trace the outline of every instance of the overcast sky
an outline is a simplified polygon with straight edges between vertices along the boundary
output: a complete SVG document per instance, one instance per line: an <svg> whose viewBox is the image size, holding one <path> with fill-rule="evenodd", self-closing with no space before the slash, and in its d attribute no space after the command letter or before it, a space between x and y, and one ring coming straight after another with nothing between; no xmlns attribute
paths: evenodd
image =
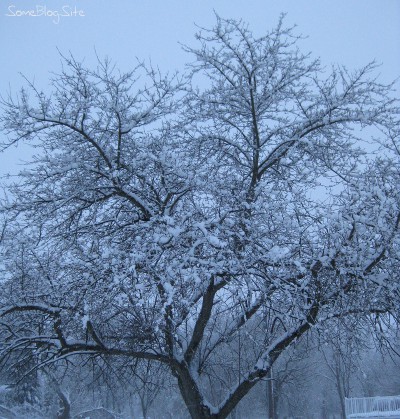
<svg viewBox="0 0 400 419"><path fill-rule="evenodd" d="M71 52L78 59L84 59L89 66L95 62L95 49L100 57L108 56L124 70L134 67L137 58L149 59L163 71L181 69L189 57L181 49L179 42L194 45L195 23L204 27L211 27L215 21L214 11L223 17L240 18L247 22L257 35L262 35L277 23L280 13L287 13L286 21L288 25L297 24L299 33L309 37L300 44L305 51L310 51L325 64L340 63L352 68L359 67L374 59L381 63L381 80L388 82L400 76L400 0L196 0L4 0L0 0L0 50L2 56L0 70L0 92L3 96L10 90L15 93L23 83L20 72L37 82L38 86L45 89L50 71L60 70L60 59L57 48L63 53ZM23 149L15 149L5 155L0 155L0 173L13 169L18 158L23 155ZM26 16L30 9L41 16ZM45 9L52 17L42 15ZM56 18L56 13L69 15Z"/></svg>

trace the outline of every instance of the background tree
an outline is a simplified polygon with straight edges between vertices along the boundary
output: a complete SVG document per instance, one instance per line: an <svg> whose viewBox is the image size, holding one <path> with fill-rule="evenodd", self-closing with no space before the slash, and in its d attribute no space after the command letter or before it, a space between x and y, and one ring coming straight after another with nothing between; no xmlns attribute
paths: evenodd
<svg viewBox="0 0 400 419"><path fill-rule="evenodd" d="M93 71L65 56L63 72L52 80L53 93L48 97L32 84L17 97L3 99L2 128L7 138L5 146L28 140L38 149L31 165L9 189L2 206L3 291L0 297L1 353L5 364L9 353L26 350L43 366L74 356L115 357L124 362L134 359L162 362L171 372L192 418L226 418L255 385L267 377L273 365L309 330L323 327L332 318L354 315L398 317L398 227L400 223L397 154L368 159L357 135L366 127L375 126L396 143L399 134L398 109L391 88L370 78L376 66L372 63L353 73L336 66L328 75L317 61L298 51L298 38L280 22L274 30L257 39L244 23L218 18L216 26L198 33L199 48L186 48L197 59L191 66L191 85L161 76L158 72L141 64L130 73L121 74L106 61ZM218 371L233 368L235 380L220 379ZM252 349L243 358L239 338L248 340ZM193 87L198 75L208 83L204 89ZM212 392L219 398L210 402Z"/></svg>
<svg viewBox="0 0 400 419"><path fill-rule="evenodd" d="M332 381L336 390L340 402L341 414L342 419L346 419L345 403L345 399L351 396L353 382L356 372L360 369L361 355L363 349L363 342L367 341L364 335L365 329L360 329L355 321L349 322L340 322L335 319L321 349L322 356L328 371L326 377Z"/></svg>
<svg viewBox="0 0 400 419"><path fill-rule="evenodd" d="M141 417L144 419L151 417L149 414L152 406L162 390L166 386L168 374L165 370L165 367L161 364L156 364L150 361L142 361L135 369L135 375L137 378L133 386L134 394L139 398L141 410Z"/></svg>

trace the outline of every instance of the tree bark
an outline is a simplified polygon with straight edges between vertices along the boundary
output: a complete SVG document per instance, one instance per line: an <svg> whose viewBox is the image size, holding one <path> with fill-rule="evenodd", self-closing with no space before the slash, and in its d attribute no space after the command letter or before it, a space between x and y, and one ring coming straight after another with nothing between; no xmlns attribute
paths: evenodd
<svg viewBox="0 0 400 419"><path fill-rule="evenodd" d="M205 405L199 389L196 382L191 375L188 367L186 363L182 363L174 367L174 373L178 380L178 384L181 394L188 409L192 419L205 419L218 418L218 416L211 414L209 407Z"/></svg>

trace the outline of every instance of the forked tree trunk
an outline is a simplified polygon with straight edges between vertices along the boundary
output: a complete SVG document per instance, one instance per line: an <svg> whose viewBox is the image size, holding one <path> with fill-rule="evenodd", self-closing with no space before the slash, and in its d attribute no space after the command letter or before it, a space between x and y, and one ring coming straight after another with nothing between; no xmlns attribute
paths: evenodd
<svg viewBox="0 0 400 419"><path fill-rule="evenodd" d="M186 364L182 363L183 364L176 364L174 368L174 374L177 378L180 391L181 394L192 419L226 419L232 412L243 397L243 395L248 393L255 383L250 379L246 384L244 393L232 395L228 402L224 406L219 413L213 413L210 408L211 407L205 404L199 388L189 371L189 369Z"/></svg>
<svg viewBox="0 0 400 419"><path fill-rule="evenodd" d="M186 366L182 366L177 370L175 371L178 381L179 388L182 396L191 416L192 419L216 419L218 416L211 414L209 407L205 406L203 402L201 394L196 382L193 379L188 370Z"/></svg>

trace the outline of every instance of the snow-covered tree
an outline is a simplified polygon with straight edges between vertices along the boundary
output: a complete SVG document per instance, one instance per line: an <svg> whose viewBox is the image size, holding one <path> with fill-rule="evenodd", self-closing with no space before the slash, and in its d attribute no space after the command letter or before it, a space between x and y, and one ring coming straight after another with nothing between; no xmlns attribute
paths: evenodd
<svg viewBox="0 0 400 419"><path fill-rule="evenodd" d="M353 72L339 66L328 71L298 49L299 38L280 21L276 29L257 39L244 23L217 17L216 27L198 32L199 48L185 47L194 57L185 84L176 77L168 78L141 64L130 73L119 73L107 60L92 71L70 57L65 57L62 73L52 79L53 92L48 96L31 84L16 97L3 98L2 127L6 146L26 141L37 149L32 162L8 190L2 204L2 292L0 298L1 355L5 366L10 355L31 353L38 367L79 356L150 360L163 363L176 378L183 399L192 418L225 418L256 384L266 378L281 355L311 329L323 329L330 319L353 315L397 318L399 295L399 228L400 214L398 137L399 133L399 109L390 86L382 85L373 76L375 63ZM379 159L366 150L372 133L380 138L369 150L376 151L381 144L389 144Z"/></svg>

